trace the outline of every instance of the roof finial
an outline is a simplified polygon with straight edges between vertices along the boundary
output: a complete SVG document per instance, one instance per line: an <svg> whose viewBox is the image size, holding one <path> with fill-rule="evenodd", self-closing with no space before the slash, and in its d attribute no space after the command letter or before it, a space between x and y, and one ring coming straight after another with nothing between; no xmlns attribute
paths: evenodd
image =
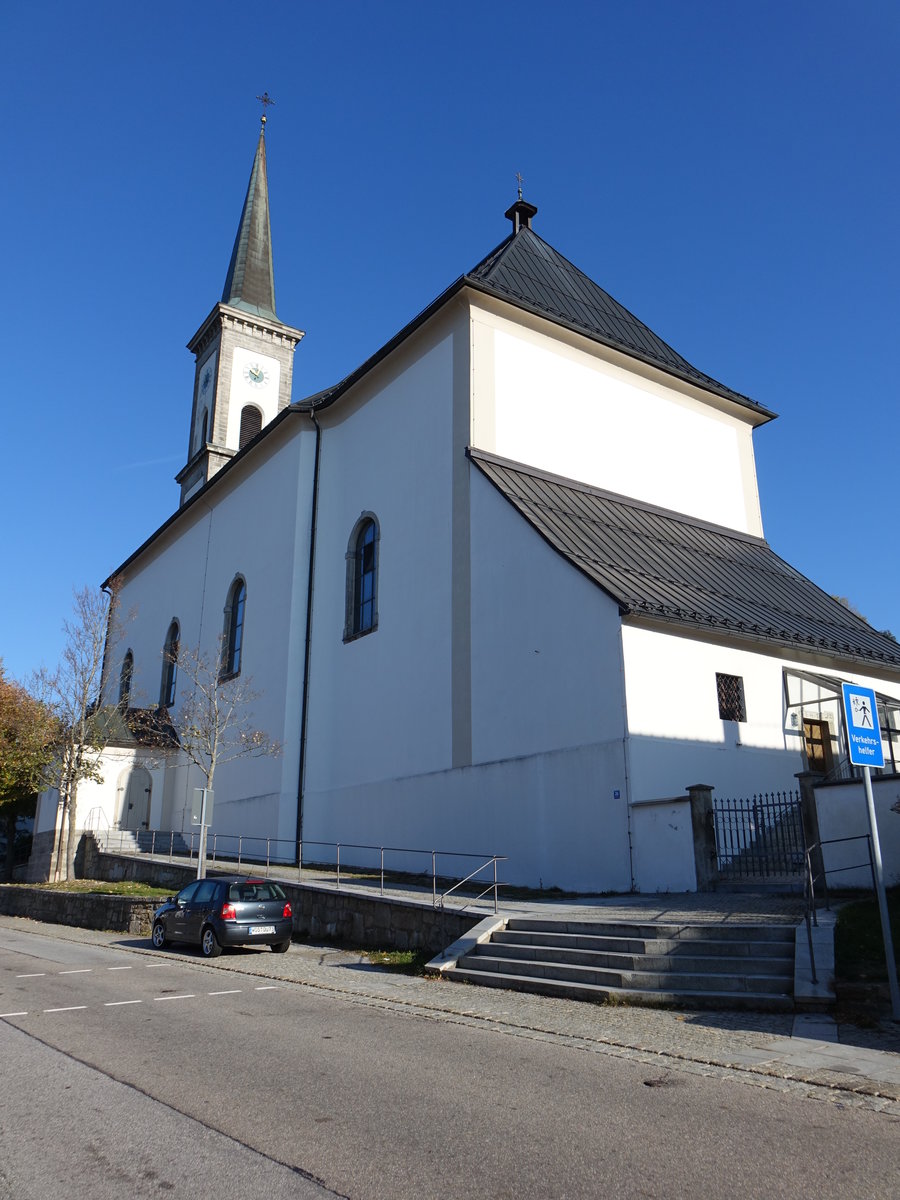
<svg viewBox="0 0 900 1200"><path fill-rule="evenodd" d="M523 198L523 193L522 184L524 183L524 179L520 172L517 172L515 177L517 181L518 187L518 199L520 202Z"/></svg>
<svg viewBox="0 0 900 1200"><path fill-rule="evenodd" d="M257 95L256 99L263 105L263 111L261 117L261 125L264 131L267 119L266 114L267 107L275 103L274 99L270 98L266 90L262 95Z"/></svg>

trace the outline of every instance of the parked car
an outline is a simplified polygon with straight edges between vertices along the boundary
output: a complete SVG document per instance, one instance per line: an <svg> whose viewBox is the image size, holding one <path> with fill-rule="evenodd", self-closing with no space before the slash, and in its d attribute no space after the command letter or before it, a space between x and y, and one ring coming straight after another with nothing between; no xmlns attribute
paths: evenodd
<svg viewBox="0 0 900 1200"><path fill-rule="evenodd" d="M155 911L152 930L152 944L159 950L169 942L191 943L199 945L202 955L208 959L219 955L223 947L241 945L269 945L275 952L285 953L290 945L293 926L291 906L282 887L271 880L234 875L193 881Z"/></svg>

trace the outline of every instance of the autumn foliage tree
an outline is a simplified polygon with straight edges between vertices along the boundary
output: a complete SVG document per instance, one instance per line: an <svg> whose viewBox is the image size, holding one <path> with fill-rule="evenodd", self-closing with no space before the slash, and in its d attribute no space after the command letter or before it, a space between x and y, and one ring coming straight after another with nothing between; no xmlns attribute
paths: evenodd
<svg viewBox="0 0 900 1200"><path fill-rule="evenodd" d="M6 848L4 877L11 878L14 863L16 826L19 817L33 815L35 798L43 785L45 771L53 759L58 727L53 711L29 694L23 686L6 677L0 662L0 817L5 827Z"/></svg>

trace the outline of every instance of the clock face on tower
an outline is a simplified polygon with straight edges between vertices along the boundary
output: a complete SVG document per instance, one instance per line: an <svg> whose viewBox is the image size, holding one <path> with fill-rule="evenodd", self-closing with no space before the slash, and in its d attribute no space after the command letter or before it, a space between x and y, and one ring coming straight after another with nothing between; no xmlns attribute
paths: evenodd
<svg viewBox="0 0 900 1200"><path fill-rule="evenodd" d="M267 385L269 376L267 370L264 365L257 361L253 360L245 365L243 371L243 375L246 382L251 386L255 388L261 388Z"/></svg>

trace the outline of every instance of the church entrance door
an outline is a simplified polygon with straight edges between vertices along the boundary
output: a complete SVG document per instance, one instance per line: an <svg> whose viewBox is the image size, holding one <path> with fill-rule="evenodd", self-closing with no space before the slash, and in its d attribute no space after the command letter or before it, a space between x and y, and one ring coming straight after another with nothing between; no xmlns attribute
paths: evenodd
<svg viewBox="0 0 900 1200"><path fill-rule="evenodd" d="M146 769L138 767L128 771L124 788L120 788L122 799L118 822L119 828L138 832L149 827L150 806L152 789L152 783L150 775Z"/></svg>

